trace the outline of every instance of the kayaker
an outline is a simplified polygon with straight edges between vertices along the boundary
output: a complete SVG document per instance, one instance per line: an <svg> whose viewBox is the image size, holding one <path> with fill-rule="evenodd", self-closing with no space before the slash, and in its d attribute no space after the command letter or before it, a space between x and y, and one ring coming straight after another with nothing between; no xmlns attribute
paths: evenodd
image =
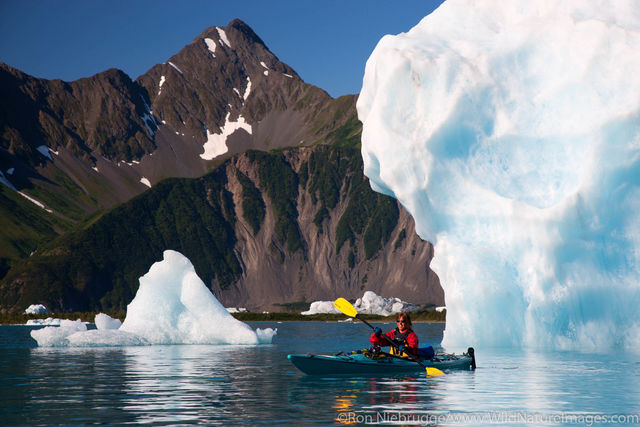
<svg viewBox="0 0 640 427"><path fill-rule="evenodd" d="M413 332L411 320L409 314L405 312L399 312L395 321L397 325L395 329L386 333L385 336L395 344L391 349L392 354L402 355L406 353L416 358L419 345L419 341L417 335ZM376 327L370 338L371 345L382 347L390 345L389 341L382 336L382 330Z"/></svg>

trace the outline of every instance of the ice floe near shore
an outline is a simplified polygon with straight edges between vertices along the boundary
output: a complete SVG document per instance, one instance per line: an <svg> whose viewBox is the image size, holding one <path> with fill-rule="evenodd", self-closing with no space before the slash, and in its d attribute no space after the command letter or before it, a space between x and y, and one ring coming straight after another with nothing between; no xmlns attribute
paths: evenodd
<svg viewBox="0 0 640 427"><path fill-rule="evenodd" d="M89 330L86 324L80 321L60 320L60 326L51 326L31 332L31 336L37 341L39 346L57 347L74 346L118 346L164 344L239 344L250 345L270 343L277 331L271 328L254 330L246 324L235 319L217 300L197 275L191 261L176 251L166 250L163 261L154 263L147 274L141 277L138 292L128 307L126 317L123 323L102 313L98 314L95 319L96 329Z"/></svg>
<svg viewBox="0 0 640 427"><path fill-rule="evenodd" d="M362 298L358 298L353 307L360 313L387 316L398 313L403 311L410 312L419 310L421 306L403 301L398 298L385 298L376 294L372 291L366 291ZM300 314L307 315L326 313L340 313L334 306L332 301L317 301L311 303L309 310Z"/></svg>

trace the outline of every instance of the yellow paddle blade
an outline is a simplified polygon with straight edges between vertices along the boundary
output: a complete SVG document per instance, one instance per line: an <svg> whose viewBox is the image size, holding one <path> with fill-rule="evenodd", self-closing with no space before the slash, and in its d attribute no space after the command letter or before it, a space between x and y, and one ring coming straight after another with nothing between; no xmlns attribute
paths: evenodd
<svg viewBox="0 0 640 427"><path fill-rule="evenodd" d="M444 372L434 367L426 367L426 372L428 376L431 376L444 375Z"/></svg>
<svg viewBox="0 0 640 427"><path fill-rule="evenodd" d="M358 313L351 303L349 303L346 299L342 298L339 298L333 302L334 306L340 311L344 314L350 317L356 317Z"/></svg>

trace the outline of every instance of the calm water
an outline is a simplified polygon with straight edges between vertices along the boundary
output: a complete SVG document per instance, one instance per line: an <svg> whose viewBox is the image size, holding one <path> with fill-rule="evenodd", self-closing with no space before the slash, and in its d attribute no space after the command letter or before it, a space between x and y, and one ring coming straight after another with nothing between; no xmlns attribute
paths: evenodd
<svg viewBox="0 0 640 427"><path fill-rule="evenodd" d="M476 345L478 368L475 372L456 372L428 379L419 374L376 378L308 377L296 370L285 357L289 353L329 353L368 347L369 328L361 324L310 322L250 323L253 328L278 327L278 334L271 346L160 346L84 349L59 348L53 349L36 348L28 333L35 327L19 326L0 326L0 425L140 424L275 424L318 425L354 423L433 425L626 425L640 423L640 358L632 354L589 354L486 350ZM442 324L416 324L421 343L440 343L443 328Z"/></svg>

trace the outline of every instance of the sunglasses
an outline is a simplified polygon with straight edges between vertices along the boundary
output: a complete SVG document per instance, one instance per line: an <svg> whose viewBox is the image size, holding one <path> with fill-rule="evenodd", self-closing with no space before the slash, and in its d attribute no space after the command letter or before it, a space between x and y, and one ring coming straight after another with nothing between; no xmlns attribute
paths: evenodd
<svg viewBox="0 0 640 427"><path fill-rule="evenodd" d="M397 323L406 323L404 324L409 323L407 321L403 320L397 320Z"/></svg>

